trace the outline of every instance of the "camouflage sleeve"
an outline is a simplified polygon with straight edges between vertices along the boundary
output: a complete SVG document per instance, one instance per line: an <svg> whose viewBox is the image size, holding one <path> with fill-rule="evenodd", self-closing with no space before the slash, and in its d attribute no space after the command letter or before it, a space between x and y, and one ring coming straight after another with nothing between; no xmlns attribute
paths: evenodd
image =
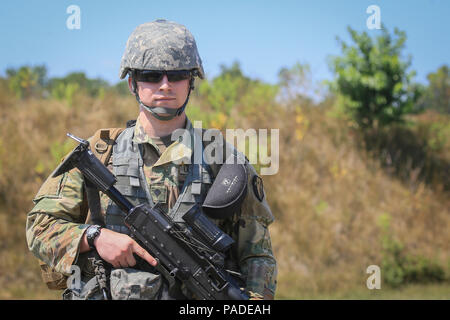
<svg viewBox="0 0 450 320"><path fill-rule="evenodd" d="M26 237L29 250L38 258L57 271L67 275L71 274L70 267L76 260L78 255L81 238L88 225L84 224L85 219L85 215L81 209L83 201L83 179L81 173L76 169L75 169L55 178L49 177L44 183L39 190L33 201L35 205L27 215L26 230Z"/></svg>
<svg viewBox="0 0 450 320"><path fill-rule="evenodd" d="M238 239L238 258L242 273L246 276L246 290L261 296L265 299L273 299L275 294L276 287L277 265L272 249L270 236L268 228L269 224L273 222L274 218L266 200L261 178L257 174L252 165L248 164L248 190L242 206L239 224Z"/></svg>

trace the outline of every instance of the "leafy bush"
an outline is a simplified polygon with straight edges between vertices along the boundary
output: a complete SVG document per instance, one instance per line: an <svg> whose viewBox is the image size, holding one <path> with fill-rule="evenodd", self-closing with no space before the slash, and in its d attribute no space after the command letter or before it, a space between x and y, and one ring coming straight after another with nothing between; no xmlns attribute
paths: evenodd
<svg viewBox="0 0 450 320"><path fill-rule="evenodd" d="M420 92L418 87L410 83L415 73L407 71L411 64L411 58L405 61L402 60L401 53L406 41L406 34L396 28L394 32L395 38L383 27L382 35L373 40L366 32L359 33L348 26L347 28L355 45L349 45L338 38L344 55L331 58L331 67L337 77L332 86L333 90L337 91L341 97L341 106L361 128L376 128L396 122L401 122L404 115L412 112L415 103L419 97Z"/></svg>
<svg viewBox="0 0 450 320"><path fill-rule="evenodd" d="M25 98L29 98L33 96L37 96L41 94L43 89L46 84L46 76L47 72L46 67L42 65L43 66L36 66L32 67L28 66L23 66L18 69L10 68L6 70L7 80L8 80L9 88L14 94L19 99Z"/></svg>
<svg viewBox="0 0 450 320"><path fill-rule="evenodd" d="M436 72L432 72L427 75L428 82L428 86L423 89L424 93L423 96L417 104L415 108L419 111L427 110L428 109L432 109L445 114L450 114L450 68L446 65L442 65Z"/></svg>
<svg viewBox="0 0 450 320"><path fill-rule="evenodd" d="M420 256L413 256L405 252L405 248L403 244L394 238L390 229L390 223L391 219L389 214L385 213L379 217L378 223L382 231L382 243L383 253L381 267L381 273L385 283L393 287L398 287L405 284L414 283L442 282L446 280L445 271L436 261Z"/></svg>

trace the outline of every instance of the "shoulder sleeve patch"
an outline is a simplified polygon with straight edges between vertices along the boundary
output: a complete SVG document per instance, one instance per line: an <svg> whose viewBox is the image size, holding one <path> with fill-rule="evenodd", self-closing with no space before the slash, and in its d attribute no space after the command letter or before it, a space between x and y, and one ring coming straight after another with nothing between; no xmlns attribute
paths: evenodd
<svg viewBox="0 0 450 320"><path fill-rule="evenodd" d="M242 208L241 215L244 218L255 218L263 223L264 227L270 224L274 221L274 217L269 206L267 202L267 197L265 193L263 184L262 179L256 172L254 168L251 164L247 163L248 173L248 191L241 208Z"/></svg>
<svg viewBox="0 0 450 320"><path fill-rule="evenodd" d="M257 199L261 202L263 201L265 195L264 193L263 182L261 178L257 175L255 175L254 177L253 175L252 181L253 191Z"/></svg>

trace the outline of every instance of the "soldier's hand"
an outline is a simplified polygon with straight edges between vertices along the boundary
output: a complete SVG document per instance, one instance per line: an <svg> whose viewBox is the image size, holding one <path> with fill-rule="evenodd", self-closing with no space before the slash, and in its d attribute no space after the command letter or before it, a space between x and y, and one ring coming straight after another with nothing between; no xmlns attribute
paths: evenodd
<svg viewBox="0 0 450 320"><path fill-rule="evenodd" d="M143 248L134 240L127 235L123 234L104 228L102 228L99 236L94 240L94 244L100 257L112 265L116 268L120 268L131 267L135 265L136 261L132 254L135 253L153 266L157 265L157 261Z"/></svg>

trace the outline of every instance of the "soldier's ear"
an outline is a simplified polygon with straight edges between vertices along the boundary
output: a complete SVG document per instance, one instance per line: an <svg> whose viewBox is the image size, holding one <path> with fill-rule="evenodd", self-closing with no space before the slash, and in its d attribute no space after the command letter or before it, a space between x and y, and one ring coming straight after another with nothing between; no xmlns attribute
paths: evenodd
<svg viewBox="0 0 450 320"><path fill-rule="evenodd" d="M130 92L134 95L135 95L134 81L132 79L131 74L128 78L128 84Z"/></svg>

